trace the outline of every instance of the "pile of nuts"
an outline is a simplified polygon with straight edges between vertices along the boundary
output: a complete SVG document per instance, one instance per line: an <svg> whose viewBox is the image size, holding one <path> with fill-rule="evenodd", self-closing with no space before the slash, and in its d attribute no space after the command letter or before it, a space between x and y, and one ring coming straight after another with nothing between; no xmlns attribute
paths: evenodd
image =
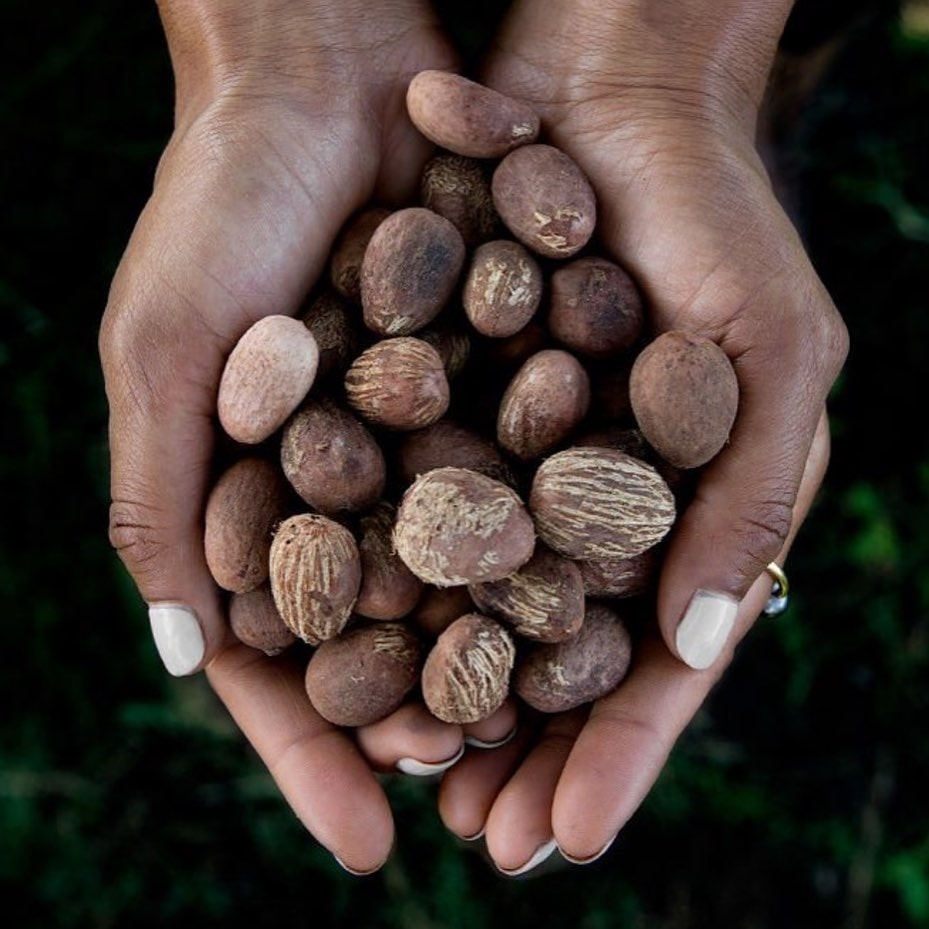
<svg viewBox="0 0 929 929"><path fill-rule="evenodd" d="M472 723L489 717L511 693L543 714L586 704L616 689L629 667L633 649L622 601L652 592L661 543L677 519L675 491L682 470L700 468L724 446L735 417L739 389L729 359L713 341L677 330L651 337L640 291L624 268L593 251L597 201L588 180L567 153L539 141L540 121L528 106L457 75L429 70L412 79L406 100L413 124L439 148L423 172L420 204L392 211L373 205L351 218L334 247L325 280L298 317L267 315L244 333L228 358L218 393L219 420L237 452L210 492L204 521L207 563L218 585L230 592L230 623L240 641L274 655L300 640L312 647L305 674L308 697L321 716L342 727L375 723L418 693L431 713L449 723Z"/></svg>

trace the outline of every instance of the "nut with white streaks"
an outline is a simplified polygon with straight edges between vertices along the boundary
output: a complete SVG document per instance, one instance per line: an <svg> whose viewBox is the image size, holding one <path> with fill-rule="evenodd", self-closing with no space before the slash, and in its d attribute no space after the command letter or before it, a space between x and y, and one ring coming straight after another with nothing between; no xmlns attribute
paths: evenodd
<svg viewBox="0 0 929 929"><path fill-rule="evenodd" d="M536 312L541 299L543 287L542 271L537 261L522 244L508 240L497 240L481 244L474 252L466 275L462 296L463 306L470 322L479 333L490 337L499 338L512 336L526 325Z"/></svg>

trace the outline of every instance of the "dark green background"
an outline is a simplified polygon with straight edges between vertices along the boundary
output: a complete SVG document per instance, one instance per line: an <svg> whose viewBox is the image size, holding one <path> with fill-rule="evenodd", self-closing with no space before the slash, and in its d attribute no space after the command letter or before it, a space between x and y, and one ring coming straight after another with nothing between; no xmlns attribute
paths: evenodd
<svg viewBox="0 0 929 929"><path fill-rule="evenodd" d="M655 791L606 858L585 869L564 867L522 882L500 879L478 851L447 836L434 813L434 785L398 780L389 784L400 829L396 853L380 875L361 880L348 877L303 832L201 679L171 681L158 666L139 599L106 544L105 407L96 353L96 331L110 276L150 187L154 164L171 128L171 80L154 3L92 0L86 3L4 4L0 97L0 315L2 533L0 537L0 897L7 926L75 927L254 924L443 927L567 925L581 927L929 927L929 617L929 437L925 403L929 322L929 33L902 25L892 3L857 4L871 15L853 19L847 44L785 145L785 164L798 189L797 217L816 263L853 335L850 360L834 396L834 459L821 499L790 559L795 601L785 618L759 624L707 708L683 738ZM811 2L790 33L795 48L836 19ZM489 19L493 5L468 5L468 15Z"/></svg>

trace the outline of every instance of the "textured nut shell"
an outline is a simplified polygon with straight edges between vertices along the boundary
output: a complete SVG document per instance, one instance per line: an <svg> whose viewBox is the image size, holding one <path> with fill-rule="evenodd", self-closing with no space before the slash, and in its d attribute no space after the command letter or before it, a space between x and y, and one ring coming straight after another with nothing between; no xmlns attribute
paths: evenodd
<svg viewBox="0 0 929 929"><path fill-rule="evenodd" d="M435 70L426 70L418 73L409 84L406 98L407 108L411 120L420 132L437 145L459 155L478 158L500 158L515 147L533 142L539 134L540 119L530 106L456 74Z"/></svg>
<svg viewBox="0 0 929 929"><path fill-rule="evenodd" d="M248 444L259 444L275 432L306 396L316 377L319 353L314 336L298 319L273 314L260 319L243 334L230 354L224 366L217 397L217 407L220 423L227 434L236 441Z"/></svg>
<svg viewBox="0 0 929 929"><path fill-rule="evenodd" d="M640 595L653 589L657 577L658 563L654 549L650 549L630 558L607 560L589 560L576 562L580 569L585 596L597 598L626 598Z"/></svg>
<svg viewBox="0 0 929 929"><path fill-rule="evenodd" d="M422 596L410 619L425 634L432 639L437 638L453 621L466 613L474 612L474 605L467 588L463 586L441 588L430 585L426 585Z"/></svg>
<svg viewBox="0 0 929 929"><path fill-rule="evenodd" d="M493 205L489 178L480 162L450 153L440 153L433 157L424 168L420 185L421 204L449 220L459 231L467 247L472 248L493 236L499 227L499 218Z"/></svg>
<svg viewBox="0 0 929 929"><path fill-rule="evenodd" d="M569 449L552 455L539 466L533 480L528 503L539 536L547 545L569 558L592 560L634 557L656 544L667 534L675 520L675 501L667 485L653 467L618 450L586 447Z"/></svg>
<svg viewBox="0 0 929 929"><path fill-rule="evenodd" d="M623 268L601 257L583 257L555 270L550 278L550 306L547 323L551 333L556 339L582 355L593 358L607 358L632 348L641 335L645 323L641 297L633 280Z"/></svg>
<svg viewBox="0 0 929 929"><path fill-rule="evenodd" d="M522 502L513 490L501 482L470 470L446 467L433 470L419 477L404 494L399 508L394 534L394 542L397 552L414 574L424 581L439 586L454 586L499 579L515 571L532 556L535 538L532 522Z"/></svg>
<svg viewBox="0 0 929 929"><path fill-rule="evenodd" d="M313 514L300 514L290 518L281 524L273 540L270 557L270 583L275 604L285 624L300 638L313 646L338 635L350 617L361 583L360 555L353 536L346 528L324 516Z"/></svg>
<svg viewBox="0 0 929 929"><path fill-rule="evenodd" d="M373 505L382 496L386 479L386 464L379 445L369 431L351 414L327 399L306 403L288 422L282 435L281 460L283 470L290 484L305 502L326 515L361 511Z"/></svg>
<svg viewBox="0 0 929 929"><path fill-rule="evenodd" d="M457 284L465 258L465 247L460 233L450 221L425 208L409 207L395 212L381 222L371 237L363 259L361 274L361 297L364 320L369 329L382 336L408 335L425 326L435 318L448 300Z"/></svg>
<svg viewBox="0 0 929 929"><path fill-rule="evenodd" d="M315 338L319 352L317 376L319 380L343 373L356 354L359 340L360 321L358 311L335 291L327 291L316 298L302 314L300 318Z"/></svg>
<svg viewBox="0 0 929 929"><path fill-rule="evenodd" d="M630 664L632 651L629 633L619 616L602 604L588 603L583 625L576 636L562 643L534 645L520 657L513 674L513 690L528 704L541 712L550 713L563 712L612 693L626 675Z"/></svg>
<svg viewBox="0 0 929 929"><path fill-rule="evenodd" d="M479 611L510 623L515 633L525 638L546 642L559 642L578 633L584 618L584 589L580 570L577 564L538 544L533 557L521 569L498 581L468 586L468 590Z"/></svg>
<svg viewBox="0 0 929 929"><path fill-rule="evenodd" d="M513 335L524 327L534 315L541 299L543 284L541 268L526 248L519 243L507 240L496 240L482 244L475 250L465 277L462 300L467 317L476 330L487 337L501 338Z"/></svg>
<svg viewBox="0 0 929 929"><path fill-rule="evenodd" d="M382 340L367 348L354 360L345 375L345 395L350 406L366 420L387 428L402 430L423 428L437 421L447 410L450 398L449 385L442 359L436 349L422 339L411 337L396 337Z"/></svg>
<svg viewBox="0 0 929 929"><path fill-rule="evenodd" d="M406 567L393 548L392 537L396 511L392 504L382 500L370 513L360 519L360 534L359 549L362 573L362 583L354 609L355 613L372 619L383 620L399 619L407 615L416 606L422 591L422 582Z"/></svg>
<svg viewBox="0 0 929 929"><path fill-rule="evenodd" d="M665 460L678 468L693 468L703 465L715 456L727 442L737 412L739 388L735 372L724 351L710 339L674 329L659 335L636 356L630 376L630 400L637 423L648 441Z"/></svg>
<svg viewBox="0 0 929 929"><path fill-rule="evenodd" d="M581 169L567 154L549 145L535 144L514 150L499 163L493 175L491 185L494 204L503 222L516 238L533 251L552 258L567 258L579 251L590 239L596 225L596 202L593 190Z"/></svg>
<svg viewBox="0 0 929 929"><path fill-rule="evenodd" d="M271 656L281 653L296 641L296 637L283 621L275 605L269 584L266 583L251 591L234 595L230 598L229 609L230 626L234 635L242 642Z"/></svg>
<svg viewBox="0 0 929 929"><path fill-rule="evenodd" d="M486 718L498 709L508 694L510 676L515 658L515 648L511 637L501 625L493 620L475 613L470 613L458 618L440 635L427 656L422 672L422 694L427 707L434 716L443 721L456 724L472 723Z"/></svg>
<svg viewBox="0 0 929 929"><path fill-rule="evenodd" d="M319 714L334 725L351 727L371 724L387 716L399 706L418 681L422 664L422 647L416 634L402 623L384 622L352 627L337 637L322 643L313 654L308 664L305 677L306 690L312 704Z"/></svg>
<svg viewBox="0 0 929 929"><path fill-rule="evenodd" d="M357 214L347 223L334 246L330 259L330 280L336 291L344 297L356 303L361 300L360 280L361 268L365 251L372 235L381 222L389 216L391 211L385 208L372 207Z"/></svg>
<svg viewBox="0 0 929 929"><path fill-rule="evenodd" d="M566 439L582 421L589 407L590 397L589 377L580 362L569 353L556 349L546 349L535 354L524 363L507 387L500 404L497 422L497 441L505 449L522 460L531 460L546 454Z"/></svg>
<svg viewBox="0 0 929 929"><path fill-rule="evenodd" d="M286 482L276 467L263 459L249 457L235 462L220 477L209 494L205 511L204 552L210 572L217 584L225 590L241 593L254 589L268 578L268 561L273 529L287 514L289 496Z"/></svg>

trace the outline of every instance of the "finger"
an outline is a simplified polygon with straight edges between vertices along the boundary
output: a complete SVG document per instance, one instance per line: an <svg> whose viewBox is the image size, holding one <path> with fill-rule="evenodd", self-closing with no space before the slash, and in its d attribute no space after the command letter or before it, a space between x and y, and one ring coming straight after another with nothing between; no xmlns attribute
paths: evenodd
<svg viewBox="0 0 929 929"><path fill-rule="evenodd" d="M352 873L369 873L380 867L389 855L393 839L393 823L387 800L365 760L346 733L326 722L313 710L305 691L302 668L285 658L270 659L242 645L227 649L207 667L208 680L267 767L281 791L304 826Z"/></svg>
<svg viewBox="0 0 929 929"><path fill-rule="evenodd" d="M490 716L477 722L463 725L464 742L471 747L482 749L496 748L504 744L515 736L518 723L518 712L514 701L509 699L504 702L502 706Z"/></svg>
<svg viewBox="0 0 929 929"><path fill-rule="evenodd" d="M696 713L731 658L735 646L752 625L771 593L771 579L766 575L758 578L738 607L735 628L722 658L710 671L699 672L680 663L657 637L645 640L637 652L631 672L616 692L595 704L567 762L554 799L552 818L554 836L565 858L581 863L592 861L601 856L653 786L678 736ZM793 527L778 560L782 563L795 534L811 506L828 462L828 429L823 417L800 485Z"/></svg>

